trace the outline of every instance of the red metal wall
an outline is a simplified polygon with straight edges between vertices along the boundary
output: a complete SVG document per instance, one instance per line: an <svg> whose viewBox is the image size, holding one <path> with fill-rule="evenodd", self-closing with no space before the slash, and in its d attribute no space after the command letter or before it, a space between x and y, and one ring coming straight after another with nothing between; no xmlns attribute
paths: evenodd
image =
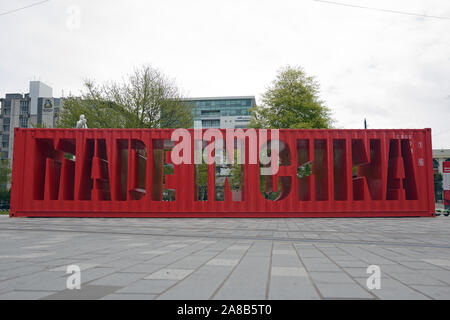
<svg viewBox="0 0 450 320"><path fill-rule="evenodd" d="M260 180L260 165L246 163L241 170L242 186L239 192L231 192L227 180L223 202L216 199L214 165L208 165L207 186L208 201L199 200L199 187L195 184L196 168L194 164L173 165L173 173L164 175L163 164L171 162L170 152L164 147L171 138L172 129L16 129L15 133L10 216L69 217L359 217L434 216L434 205L431 130L279 130L279 137L285 146L280 155L281 163L279 173L270 179ZM302 178L297 178L297 168L306 163L312 163L312 175ZM163 201L163 188L175 190L175 201ZM266 199L260 189L260 181L265 183L263 190L268 194L278 192L275 200ZM246 143L247 155L250 146Z"/></svg>

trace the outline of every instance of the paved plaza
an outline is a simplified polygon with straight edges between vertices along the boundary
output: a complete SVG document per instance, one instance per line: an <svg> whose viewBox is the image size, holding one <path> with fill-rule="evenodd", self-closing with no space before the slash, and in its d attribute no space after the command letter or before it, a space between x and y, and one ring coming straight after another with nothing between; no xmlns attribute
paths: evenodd
<svg viewBox="0 0 450 320"><path fill-rule="evenodd" d="M450 299L450 217L425 218L321 219L152 219L13 218L0 215L0 299L265 299ZM68 290L66 286L68 265L78 265L81 269L81 290ZM376 264L381 270L380 289L368 289L367 284L367 267Z"/></svg>

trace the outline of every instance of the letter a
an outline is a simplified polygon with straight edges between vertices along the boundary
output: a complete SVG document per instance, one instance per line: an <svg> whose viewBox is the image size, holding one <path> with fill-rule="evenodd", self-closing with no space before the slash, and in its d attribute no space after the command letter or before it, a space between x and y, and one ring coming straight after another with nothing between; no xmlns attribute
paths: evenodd
<svg viewBox="0 0 450 320"><path fill-rule="evenodd" d="M188 130L184 129L177 129L172 132L171 139L173 141L178 142L174 147L171 153L171 159L174 165L184 164L191 164L191 136ZM182 140L180 143L179 141L182 136Z"/></svg>

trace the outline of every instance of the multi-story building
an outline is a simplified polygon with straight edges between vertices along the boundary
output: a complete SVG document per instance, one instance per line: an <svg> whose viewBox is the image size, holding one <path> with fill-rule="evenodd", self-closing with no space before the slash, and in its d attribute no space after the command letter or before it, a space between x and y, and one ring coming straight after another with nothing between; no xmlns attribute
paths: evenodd
<svg viewBox="0 0 450 320"><path fill-rule="evenodd" d="M194 128L215 128L232 129L247 128L250 122L251 112L251 108L255 107L256 103L254 96L234 96L230 97L218 97L196 98L190 98L183 100L191 104L192 108L194 124ZM215 195L216 199L224 199L225 189L225 178L232 175L231 166L224 164L222 165L216 165L215 180ZM199 199L207 199L207 187L204 182L199 184ZM237 200L241 199L242 191L240 187L233 186L232 196ZM197 170L201 170L199 167Z"/></svg>
<svg viewBox="0 0 450 320"><path fill-rule="evenodd" d="M432 150L433 160L433 166L434 172L438 172L442 174L443 172L443 162L446 161L450 161L450 149L434 149Z"/></svg>
<svg viewBox="0 0 450 320"><path fill-rule="evenodd" d="M29 87L30 107L30 113L34 115L38 113L38 99L41 98L51 98L53 95L53 90L51 87L40 81L30 81Z"/></svg>
<svg viewBox="0 0 450 320"><path fill-rule="evenodd" d="M61 98L52 98L52 88L39 81L30 81L30 93L24 94L6 94L5 97L0 99L1 106L0 123L1 144L0 153L0 160L9 159L10 163L12 162L14 135L14 128L25 128L41 126L41 127L54 128L59 110L62 104Z"/></svg>
<svg viewBox="0 0 450 320"><path fill-rule="evenodd" d="M432 151L433 163L433 170L435 174L438 173L443 174L443 162L448 161L450 161L450 149L433 149ZM442 187L436 187L435 190L435 198L436 202L440 202L443 200L442 185L440 186Z"/></svg>
<svg viewBox="0 0 450 320"><path fill-rule="evenodd" d="M1 103L1 113L0 117L1 127L1 137L2 143L0 151L0 157L2 160L11 158L13 148L14 132L14 128L18 127L27 128L30 116L29 109L30 99L28 95L16 94L6 94L4 99L0 99Z"/></svg>
<svg viewBox="0 0 450 320"><path fill-rule="evenodd" d="M246 128L250 121L250 108L253 108L256 104L254 96L238 96L234 97L219 97L197 98L189 98L184 100L192 105L194 121L194 127L211 128Z"/></svg>

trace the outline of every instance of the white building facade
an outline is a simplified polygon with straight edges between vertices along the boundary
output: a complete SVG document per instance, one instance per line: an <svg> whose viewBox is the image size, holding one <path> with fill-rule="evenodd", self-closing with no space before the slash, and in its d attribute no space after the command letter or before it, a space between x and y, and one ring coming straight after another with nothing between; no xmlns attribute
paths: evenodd
<svg viewBox="0 0 450 320"><path fill-rule="evenodd" d="M434 149L432 150L433 160L433 166L434 172L438 172L442 174L443 172L443 162L446 161L450 161L450 149Z"/></svg>

